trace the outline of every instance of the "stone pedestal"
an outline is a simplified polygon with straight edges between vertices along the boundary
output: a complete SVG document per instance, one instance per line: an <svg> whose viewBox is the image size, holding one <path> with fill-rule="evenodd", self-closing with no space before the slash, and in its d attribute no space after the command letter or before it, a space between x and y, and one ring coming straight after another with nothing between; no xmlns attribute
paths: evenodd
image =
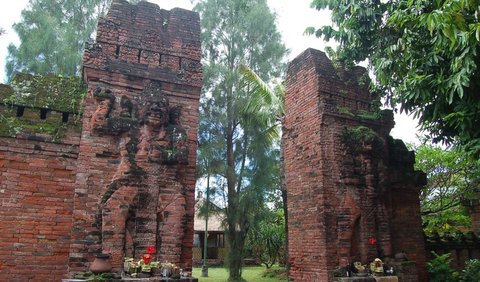
<svg viewBox="0 0 480 282"><path fill-rule="evenodd" d="M336 278L335 282L376 282L375 278L370 276L371 277L346 277Z"/></svg>
<svg viewBox="0 0 480 282"><path fill-rule="evenodd" d="M399 282L399 280L397 276L388 276L374 277L371 276L367 277L346 277L338 278L334 281L337 282Z"/></svg>

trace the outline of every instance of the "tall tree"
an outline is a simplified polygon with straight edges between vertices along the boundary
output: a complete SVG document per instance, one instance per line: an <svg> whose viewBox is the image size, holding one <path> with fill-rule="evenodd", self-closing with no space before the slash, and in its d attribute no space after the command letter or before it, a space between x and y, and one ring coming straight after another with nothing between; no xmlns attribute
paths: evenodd
<svg viewBox="0 0 480 282"><path fill-rule="evenodd" d="M211 118L208 122L215 129L214 142L222 144L222 170L217 176L225 180L226 202L226 216L227 238L230 250L227 260L230 281L241 281L241 270L245 239L251 224L259 214L255 212L257 207L263 207L265 189L277 185L266 172L274 159L278 160L278 151L271 147L272 141L269 135L264 133L271 127L270 120L259 114L246 115L245 111L252 91L240 78L239 69L241 64L247 65L268 82L271 76L279 75L282 65L282 59L286 51L275 25L275 17L270 11L265 0L203 0L196 5L195 10L200 13L202 21L202 36L204 64L204 101L209 101L213 104Z"/></svg>
<svg viewBox="0 0 480 282"><path fill-rule="evenodd" d="M408 113L413 113L420 118L421 126L430 132L435 141L443 141L449 143L461 143L477 160L480 155L480 112L480 73L476 67L480 62L479 52L480 44L479 0L347 0L343 1L323 0L314 0L311 6L317 9L332 9L332 26L324 26L318 29L308 27L307 31L327 40L335 39L340 45L335 55L336 59L352 63L368 59L369 64L375 75L374 86L390 103L393 107L397 106Z"/></svg>
<svg viewBox="0 0 480 282"><path fill-rule="evenodd" d="M8 79L11 80L16 72L24 72L38 74L50 73L68 76L79 75L82 61L84 43L92 38L92 35L96 28L99 17L106 13L112 0L86 0L82 1L72 0L30 0L27 7L22 11L20 23L14 23L13 28L20 38L20 46L8 45L8 56L5 68ZM130 0L131 3L135 3L139 0Z"/></svg>
<svg viewBox="0 0 480 282"><path fill-rule="evenodd" d="M206 180L200 182L205 184L205 200L196 212L200 216L205 217L205 236L203 250L203 254L202 277L208 277L207 252L208 242L207 238L208 231L209 215L216 210L212 202L216 195L217 185L212 185L212 179L222 171L222 149L223 142L219 142L218 138L215 138L220 132L216 125L209 122L214 118L214 114L220 109L215 109L215 104L213 100L202 97L200 104L200 117L198 139L198 148L196 169L197 173L197 179Z"/></svg>
<svg viewBox="0 0 480 282"><path fill-rule="evenodd" d="M269 119L272 126L267 132L276 135L281 126L283 130L284 106L285 88L283 83L276 82L273 88L264 81L251 69L243 64L240 69L243 78L252 92L251 98L245 110L247 115L260 114L266 119ZM288 235L288 222L287 193L284 178L283 142L283 139L280 139L280 161L278 169L280 173L278 180L278 186L279 190L273 192L269 202L275 204L275 209L282 209L284 218L283 222L285 246L277 251L282 251L281 257L286 265L287 269L289 268L288 259ZM280 195L280 200L279 202L278 192ZM265 229L265 231L270 229Z"/></svg>

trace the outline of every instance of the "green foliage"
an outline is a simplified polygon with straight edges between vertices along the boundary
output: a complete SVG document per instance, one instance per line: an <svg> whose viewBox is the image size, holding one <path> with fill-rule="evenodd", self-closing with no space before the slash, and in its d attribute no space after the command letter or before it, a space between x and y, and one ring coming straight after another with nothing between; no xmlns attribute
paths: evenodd
<svg viewBox="0 0 480 282"><path fill-rule="evenodd" d="M480 278L480 260L478 259L471 259L466 262L465 268L462 272L462 274L461 281L465 282L478 281Z"/></svg>
<svg viewBox="0 0 480 282"><path fill-rule="evenodd" d="M285 220L282 209L274 213L266 209L268 215L264 216L262 220L254 225L249 231L246 245L247 249L251 250L252 254L264 264L269 269L285 255L286 247Z"/></svg>
<svg viewBox="0 0 480 282"><path fill-rule="evenodd" d="M416 152L416 160L415 169L423 171L427 174L428 183L421 191L420 195L422 218L424 227L424 231L428 234L437 233L441 234L455 233L461 229L470 226L471 220L463 203L467 200L475 197L478 183L479 173L474 162L467 158L465 153L457 148L449 149L445 149L438 146L424 144L413 148Z"/></svg>
<svg viewBox="0 0 480 282"><path fill-rule="evenodd" d="M284 268L269 268L265 270L262 275L263 277L276 278L283 279L287 279L287 270Z"/></svg>
<svg viewBox="0 0 480 282"><path fill-rule="evenodd" d="M429 273L429 282L457 282L459 277L458 273L453 270L450 265L452 259L450 257L450 253L445 254L441 255L438 255L434 252L432 252L435 258L431 260L427 263L427 269Z"/></svg>
<svg viewBox="0 0 480 282"><path fill-rule="evenodd" d="M240 66L246 65L265 81L278 74L283 66L281 61L286 51L275 25L275 17L270 11L265 0L202 0L196 5L195 10L199 12L201 17L204 66L203 88L205 92L201 100L201 128L199 152L201 169L201 175L209 175L215 179L215 191L224 197L226 204L226 221L228 242L231 250L227 259L231 281L241 280L241 269L245 239L252 223L258 220L259 213L255 212L264 206L266 191L277 188L279 177L271 177L279 174L279 166L274 164L279 160L279 151L269 134L265 134L272 126L271 121L275 119L259 110L247 116L245 109L252 108L251 97L255 89L242 81Z"/></svg>
<svg viewBox="0 0 480 282"><path fill-rule="evenodd" d="M28 6L22 12L21 22L15 23L13 27L21 42L19 46L9 45L8 50L9 54L7 60L6 68L9 81L16 72L23 72L39 74L45 74L52 73L58 75L74 76L79 74L83 53L84 43L89 40L96 27L99 15L105 12L110 0L94 0L82 1L68 0L64 1L56 0L30 0Z"/></svg>
<svg viewBox="0 0 480 282"><path fill-rule="evenodd" d="M385 141L380 137L378 135L375 131L365 126L358 126L351 128L346 128L343 133L342 138L344 143L347 147L350 152L355 154L362 151L366 145L371 145L375 151L379 151L383 149Z"/></svg>
<svg viewBox="0 0 480 282"><path fill-rule="evenodd" d="M327 40L336 40L341 45L334 54L335 58L349 66L367 59L370 67L376 76L373 85L375 92L382 94L392 107L400 106L401 111L415 114L420 120L422 128L429 131L435 141L443 141L449 143L457 142L466 147L468 152L477 159L480 154L480 129L477 125L480 121L480 98L478 94L480 86L480 74L477 70L480 29L478 10L479 0L438 0L434 1L420 0L381 1L377 0L360 1L356 0L337 1L329 0L313 0L312 7L318 9L332 9L332 26L324 26L318 29L311 27L305 32Z"/></svg>
<svg viewBox="0 0 480 282"><path fill-rule="evenodd" d="M82 1L72 0L30 0L28 6L22 12L20 22L12 25L21 42L18 47L12 44L8 45L8 54L6 66L6 71L9 82L14 76L16 72L21 72L35 74L51 74L69 76L79 75L80 73L85 42L93 40L92 35L96 28L99 17L105 15L112 0L86 0ZM137 0L129 0L130 3L137 4Z"/></svg>
<svg viewBox="0 0 480 282"><path fill-rule="evenodd" d="M81 104L86 93L85 85L79 77L61 77L50 75L39 75L33 76L28 74L18 73L9 86L3 84L0 90L0 102L7 105L18 105L33 108L41 108L59 111L60 112L79 113L81 109Z"/></svg>
<svg viewBox="0 0 480 282"><path fill-rule="evenodd" d="M266 273L265 267L250 267L244 267L242 274L246 281L254 282L282 282L287 281L286 277L283 277L280 275L276 277L270 277L264 276L265 271ZM209 267L209 277L201 277L201 268L193 268L193 276L198 278L200 282L224 282L228 281L228 273L226 269L222 268L215 268ZM285 270L282 268L278 268L274 266L274 267L269 270L269 272Z"/></svg>
<svg viewBox="0 0 480 282"><path fill-rule="evenodd" d="M429 274L430 282L457 282L455 281L468 282L479 281L480 275L480 260L476 259L473 259L466 261L465 267L460 274L451 268L451 263L452 259L450 258L451 254L449 253L441 255L437 255L435 252L431 252L435 257L427 263L427 267Z"/></svg>
<svg viewBox="0 0 480 282"><path fill-rule="evenodd" d="M284 85L280 83L276 83L273 89L255 73L252 69L245 65L240 65L241 83L248 88L251 93L246 105L243 109L243 114L247 123L255 124L258 123L264 124L267 129L264 134L273 140L280 138L280 125L284 112L284 103L285 89Z"/></svg>

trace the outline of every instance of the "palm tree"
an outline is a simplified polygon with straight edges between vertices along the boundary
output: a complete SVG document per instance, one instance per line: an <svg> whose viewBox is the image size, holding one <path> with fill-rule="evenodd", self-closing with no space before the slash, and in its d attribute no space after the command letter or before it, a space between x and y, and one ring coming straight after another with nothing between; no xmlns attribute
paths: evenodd
<svg viewBox="0 0 480 282"><path fill-rule="evenodd" d="M287 193L284 178L283 145L283 141L280 137L280 132L283 127L284 107L285 88L283 83L276 83L273 88L272 88L255 73L252 69L245 65L240 66L240 72L244 81L251 90L251 96L249 101L244 109L244 115L253 122L258 122L270 125L265 133L269 138L280 139L280 158L281 164L280 168L281 178L281 191L285 221L285 228L286 240L285 257L287 262L286 266L288 270L288 224L287 201Z"/></svg>
<svg viewBox="0 0 480 282"><path fill-rule="evenodd" d="M243 113L247 122L258 124L266 124L268 129L265 133L270 137L269 140L280 138L281 127L284 111L284 101L285 89L283 83L276 83L273 89L265 82L249 67L245 65L240 65L240 71L243 81L251 94L246 105L243 109Z"/></svg>

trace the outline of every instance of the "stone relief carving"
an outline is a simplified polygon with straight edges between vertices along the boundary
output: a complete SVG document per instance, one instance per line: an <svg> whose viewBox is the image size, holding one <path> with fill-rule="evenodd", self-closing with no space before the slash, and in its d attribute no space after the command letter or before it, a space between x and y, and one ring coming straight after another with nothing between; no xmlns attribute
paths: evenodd
<svg viewBox="0 0 480 282"><path fill-rule="evenodd" d="M106 123L106 120L110 114L113 108L115 101L115 97L109 89L103 89L98 87L93 91L93 96L97 102L97 108L93 114L90 122L92 130L97 130L101 131L104 127Z"/></svg>
<svg viewBox="0 0 480 282"><path fill-rule="evenodd" d="M183 164L187 163L188 150L186 142L187 138L186 132L180 124L181 106L176 106L170 107L168 98L163 92L159 83L153 81L145 89L140 96L133 100L124 95L121 97L119 110L115 110L116 98L110 90L98 88L94 90L93 95L97 102L97 107L91 119L91 129L95 132L106 134L116 135L125 134L139 138L135 154L139 159L147 159L152 162L167 164L174 164L178 163Z"/></svg>
<svg viewBox="0 0 480 282"><path fill-rule="evenodd" d="M168 250L162 247L162 237L181 233L182 225L186 202L183 193L183 185L177 177L168 176L168 167L177 171L188 162L187 138L186 131L180 124L181 110L179 106L170 107L168 98L163 92L159 83L153 82L148 84L140 95L133 99L124 94L119 100L108 90L98 88L92 93L97 102L97 107L91 119L92 133L117 136L120 160L113 177L101 199L102 252L112 254L112 265L120 266L125 255L133 256L142 250L136 251L136 247L143 248L145 244L155 245L160 255L165 255L172 261L180 261L181 245L177 247L168 246Z"/></svg>

